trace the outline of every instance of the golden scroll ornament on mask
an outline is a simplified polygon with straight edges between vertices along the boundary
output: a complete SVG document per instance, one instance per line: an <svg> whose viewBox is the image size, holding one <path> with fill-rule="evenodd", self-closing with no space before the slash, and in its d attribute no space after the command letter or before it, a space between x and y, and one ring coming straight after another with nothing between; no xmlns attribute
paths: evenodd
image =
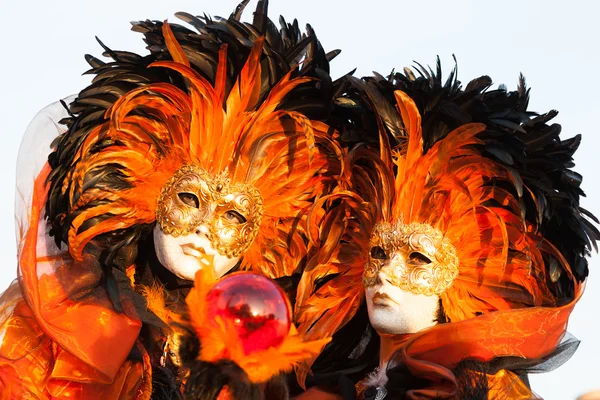
<svg viewBox="0 0 600 400"><path fill-rule="evenodd" d="M459 272L459 259L455 249L448 238L443 235L439 230L428 224L416 223L404 224L401 220L395 223L380 222L376 224L371 235L369 258L363 276L363 281L366 287L374 286L377 282L379 273L383 273L387 281L403 290L418 294L429 295L440 295L452 285Z"/></svg>
<svg viewBox="0 0 600 400"><path fill-rule="evenodd" d="M215 250L220 254L231 258L239 256L249 248L258 233L263 213L263 202L259 190L252 185L243 183L231 183L227 170L218 175L213 175L197 165L189 164L180 168L165 184L158 200L156 219L162 231L166 234L174 236L188 235L198 231L204 232Z"/></svg>

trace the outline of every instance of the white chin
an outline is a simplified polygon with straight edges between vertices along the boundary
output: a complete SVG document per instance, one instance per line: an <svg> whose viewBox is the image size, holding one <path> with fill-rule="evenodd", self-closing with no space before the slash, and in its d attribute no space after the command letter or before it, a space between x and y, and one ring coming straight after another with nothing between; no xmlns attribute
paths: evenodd
<svg viewBox="0 0 600 400"><path fill-rule="evenodd" d="M201 266L197 259L190 256L185 256L181 258L175 267L171 266L165 266L167 269L180 278L188 280L194 280L196 272L201 269Z"/></svg>
<svg viewBox="0 0 600 400"><path fill-rule="evenodd" d="M191 243L207 252L214 255L213 262L216 277L221 277L232 269L239 262L239 257L231 258L218 254L204 235L191 234L182 236L175 237L164 233L157 224L153 232L156 255L161 264L168 270L179 277L188 280L194 280L196 272L202 268L207 267L200 261L203 259L200 251L191 250L189 248L183 249ZM193 254L194 251L198 252L198 257Z"/></svg>
<svg viewBox="0 0 600 400"><path fill-rule="evenodd" d="M395 310L379 306L375 306L370 310L370 320L373 327L378 333L389 334L401 334L412 333L410 325L402 313Z"/></svg>
<svg viewBox="0 0 600 400"><path fill-rule="evenodd" d="M436 324L436 318L439 302L439 296L429 296L403 291L396 287L386 287L384 292L395 301L385 302L388 305L373 303L374 290L367 290L367 307L370 320L372 325L378 333L387 334L406 334L415 333L432 326Z"/></svg>

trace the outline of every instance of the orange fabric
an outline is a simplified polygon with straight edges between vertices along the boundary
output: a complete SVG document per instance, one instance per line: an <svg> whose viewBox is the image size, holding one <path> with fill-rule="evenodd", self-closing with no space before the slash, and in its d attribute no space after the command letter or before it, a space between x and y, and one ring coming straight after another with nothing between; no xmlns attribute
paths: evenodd
<svg viewBox="0 0 600 400"><path fill-rule="evenodd" d="M407 399L449 399L455 397L457 388L456 379L450 370L463 360L469 358L483 362L490 361L497 357L510 356L534 359L543 357L551 353L564 337L569 316L582 292L582 285L576 285L576 297L572 302L560 307L537 307L499 311L482 315L468 320L438 325L413 335L398 350L396 357L400 363L405 363L413 375L429 380L432 384L425 389L407 391Z"/></svg>
<svg viewBox="0 0 600 400"><path fill-rule="evenodd" d="M111 382L133 346L141 328L141 321L131 316L115 312L104 288L95 284L101 279L100 271L93 270L91 261L75 262L66 252L52 257L47 257L44 240L54 240L48 237L41 215L46 196L45 182L51 167L46 165L35 181L30 223L19 259L20 281L24 297L30 307L41 329L60 346L94 370L98 374L91 380L103 383ZM124 301L124 309L132 314L132 305ZM79 381L79 377L73 376L72 379ZM77 295L77 302L71 299Z"/></svg>
<svg viewBox="0 0 600 400"><path fill-rule="evenodd" d="M19 399L29 396L42 399L67 397L81 399L116 398L133 399L138 397L144 369L148 371L146 378L150 376L149 365L145 368L138 362L126 361L140 331L141 323L135 316L132 305L126 301L123 305L126 313L116 313L104 288L98 284L102 274L92 261L74 262L67 252L61 252L52 245L52 239L48 236L42 214L46 196L45 183L50 169L47 164L36 179L29 224L19 256L19 281L24 301L19 301L12 313L3 321L0 350L0 374L3 399Z"/></svg>
<svg viewBox="0 0 600 400"><path fill-rule="evenodd" d="M26 398L40 399L49 397L44 392L44 384L51 370L54 353L52 342L40 329L35 320L30 308L21 300L16 306L11 316L4 321L0 333L2 340L0 346L0 399L4 400Z"/></svg>
<svg viewBox="0 0 600 400"><path fill-rule="evenodd" d="M0 328L0 394L0 400L43 399L62 399L93 400L102 399L143 400L151 398L151 373L148 355L140 348L144 357L144 363L127 360L120 366L112 383L101 383L97 372L61 348L41 330L31 310L22 299L17 304L12 313L3 323Z"/></svg>
<svg viewBox="0 0 600 400"><path fill-rule="evenodd" d="M510 371L506 370L501 370L494 375L488 375L488 389L489 387L488 398L491 400L503 400L507 399L514 400L531 400L537 398L528 387L517 375Z"/></svg>
<svg viewBox="0 0 600 400"><path fill-rule="evenodd" d="M564 337L569 316L582 292L582 286L576 285L577 297L567 305L560 307L538 307L494 312L463 321L438 325L407 337L401 337L396 341L388 341L390 347L395 347L394 360L400 364L405 364L414 376L431 382L426 388L408 390L405 397L409 400L444 399L458 399L458 384L451 370L466 358L486 363L498 357L508 356L535 359L546 356L552 352ZM488 375L489 399L536 399L535 395L519 377L508 370L501 370L494 375ZM361 382L357 386L359 397L366 387ZM386 352L393 352L391 348Z"/></svg>

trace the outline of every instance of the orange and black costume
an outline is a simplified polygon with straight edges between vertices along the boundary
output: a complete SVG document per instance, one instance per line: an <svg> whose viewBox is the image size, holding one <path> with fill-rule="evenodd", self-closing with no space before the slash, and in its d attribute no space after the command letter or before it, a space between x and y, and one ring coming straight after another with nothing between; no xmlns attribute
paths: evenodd
<svg viewBox="0 0 600 400"><path fill-rule="evenodd" d="M351 146L347 156L350 172L330 198L329 211L323 220L335 219L337 223L315 224L327 228L335 225L336 253L309 273L316 278L305 281L310 286L298 315L308 336L334 333L331 348L344 340L354 341L341 368L320 376L322 386L343 386L356 381L369 361L374 369L378 362L366 355L379 349L379 336L369 327L364 305L344 303L345 299L362 297L362 278L369 258L368 235L375 222L397 216L438 227L465 252L456 281L441 297L438 325L426 331L399 338L385 352L393 355L385 387L389 398L532 398L526 379L527 369L553 369L574 352L577 342L565 339L568 317L580 295L588 272L585 258L600 236L590 213L579 207L581 177L570 169L580 136L565 140L559 137L560 125L547 123L556 115L555 111L540 115L527 111L529 92L522 77L517 91L489 90L492 81L487 75L472 81L463 90L453 71L443 84L439 64L436 72L417 68L417 76L410 70L384 77L347 78L345 104L361 105L375 116L372 121L358 120L354 129L379 133L379 137ZM359 395L371 399L378 395L366 380L357 385ZM299 377L312 384L320 378L306 375L307 369L299 369ZM347 254L359 255L355 264L347 263ZM317 366L329 356L326 349L315 362ZM466 217L453 232L452 223ZM340 345L335 353L338 358L344 350Z"/></svg>
<svg viewBox="0 0 600 400"><path fill-rule="evenodd" d="M337 53L326 55L313 34L303 35L296 24L283 21L280 33L266 15L266 2L259 2L252 24L239 22L245 2L227 19L212 20L183 13L178 15L197 30L155 21L136 22L132 30L142 33L151 53L145 56L104 48L109 63L87 55L94 81L69 105L70 117L62 121L69 129L55 140L48 162L37 176L19 252L19 282L4 294L0 364L0 398L154 399L183 397L185 378L179 359L173 325L185 314L185 297L193 284L166 271L156 259L152 235L161 188L181 165L194 164L217 176L225 171L233 182L251 183L261 192L263 212L260 228L236 269L257 271L290 287L311 253L304 222L315 198L330 190L340 172L341 151L317 117L328 113L332 87L328 74L328 60Z"/></svg>
<svg viewBox="0 0 600 400"><path fill-rule="evenodd" d="M518 91L490 90L491 78L482 76L462 88L454 70L443 84L440 67L357 79L350 75L332 81L328 64L338 51L326 53L310 28L303 34L296 23L283 22L280 32L267 17L267 1L259 1L252 23L240 23L245 0L227 20L177 14L195 30L155 21L135 22L133 30L143 34L150 54L144 56L103 47L109 63L87 55L94 81L68 107L67 132L56 139L47 163L37 177L19 252L19 282L3 294L0 354L0 399L69 399L286 398L300 395L371 399L376 395L364 378L379 365L380 339L368 322L362 283L373 225L393 209L411 208L423 219L449 221L457 210L469 217L465 229L478 240L464 240L462 250L471 263L459 273L458 283L443 299L437 327L397 340L391 350L395 364L387 372L387 398L493 398L502 394L532 396L525 378L527 371L571 353L577 343L563 341L567 321L588 273L586 257L600 237L590 214L579 206L581 177L570 169L580 138L561 139L559 125L550 123L556 112L538 115L527 110L529 92L522 78ZM156 257L152 235L159 190L179 167L193 162L216 174L226 169L234 179L249 180L261 190L266 209L259 233L235 270L253 270L276 280L289 295L299 333L308 341L333 340L289 375L277 375L258 385L232 360L200 361L202 342L196 334L184 300L194 285L165 270ZM429 178L444 177L432 190ZM477 207L494 211L483 218ZM173 332L183 341L175 347Z"/></svg>

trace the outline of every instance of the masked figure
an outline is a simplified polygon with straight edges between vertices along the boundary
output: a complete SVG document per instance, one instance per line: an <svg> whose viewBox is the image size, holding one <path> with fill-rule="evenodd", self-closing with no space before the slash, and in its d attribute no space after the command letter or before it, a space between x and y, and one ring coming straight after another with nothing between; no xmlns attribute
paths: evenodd
<svg viewBox="0 0 600 400"><path fill-rule="evenodd" d="M0 397L10 399L35 398L116 399L179 398L184 377L177 358L179 335L173 328L184 308L184 298L198 269L211 268L217 277L234 270L251 270L272 278L288 277L300 271L309 251L305 230L306 215L314 199L327 192L339 170L340 151L325 130L326 126L308 118L328 107L327 57L313 35L303 38L296 25L283 24L281 35L266 16L266 4L260 1L253 25L239 22L244 2L228 20L215 21L179 14L199 31L148 21L135 24L134 30L143 32L152 54L145 56L105 49L112 60L109 64L88 56L95 81L71 103L66 133L56 139L47 162L36 177L30 206L23 224L19 255L19 287L14 286L5 293L0 355ZM322 81L313 77L318 68ZM299 66L299 59L311 60Z"/></svg>
<svg viewBox="0 0 600 400"><path fill-rule="evenodd" d="M486 76L472 82L464 92L452 76L444 86L437 75L417 78L411 73L384 78L348 79L346 101L356 107L360 101L377 116L371 124L355 124L355 131L363 133L363 144L351 144L346 158L349 166L336 192L321 200L327 211L318 237L328 237L321 231L328 230L338 242L335 252L322 252L321 264L303 273L305 294L296 305L302 331L318 339L320 332L315 326L333 336L333 340L311 367L315 375L306 379L307 384L320 386L306 393L316 398L325 391L353 398L348 386L358 381L357 394L364 399L403 398L533 398L526 377L527 370L550 370L568 359L578 342L565 339L567 319L582 291L581 282L587 274L587 240L564 243L564 233L554 230L561 215L574 216L570 227L594 242L600 238L597 229L581 215L587 212L578 207L579 185L564 186L562 177L575 175L551 156L552 150L569 158L579 139L561 141L556 138L558 130L545 124L555 113L539 116L512 134L506 129L524 121L528 94L523 81L518 93L508 95L502 90L483 93L491 82ZM379 131L378 141L368 139L368 128ZM298 370L299 379L307 378L308 364ZM506 120L493 119L504 106ZM378 369L363 380L366 367ZM548 193L548 182L558 189ZM364 326L367 315L371 326ZM469 120L489 123L464 123ZM397 88L406 89L414 98ZM574 199L565 205L564 198Z"/></svg>
<svg viewBox="0 0 600 400"><path fill-rule="evenodd" d="M396 92L399 110L408 133L406 154L395 153L391 157L396 169L391 201L382 203L378 220L371 233L369 258L363 277L368 312L371 323L381 337L380 372L360 384L386 392L387 381L391 391L403 385L388 379L403 369L418 382L437 374L439 380L432 386L414 382L403 388L408 396L430 396L461 397L476 385L490 397L529 398L533 395L518 377L505 369L494 371L473 368L466 383L456 370L462 361L484 362L503 357L523 357L537 360L548 355L559 345L573 302L562 306L547 286L543 257L561 260L561 254L521 219L518 200L503 185L514 183L507 169L479 155L471 146L479 143L475 136L486 128L480 124L465 125L451 132L423 154L420 116L413 101L401 91ZM560 267L568 276L573 274L565 262ZM579 285L574 284L577 299L580 292ZM427 362L437 362L437 367L426 366ZM435 337L436 343L427 342Z"/></svg>

